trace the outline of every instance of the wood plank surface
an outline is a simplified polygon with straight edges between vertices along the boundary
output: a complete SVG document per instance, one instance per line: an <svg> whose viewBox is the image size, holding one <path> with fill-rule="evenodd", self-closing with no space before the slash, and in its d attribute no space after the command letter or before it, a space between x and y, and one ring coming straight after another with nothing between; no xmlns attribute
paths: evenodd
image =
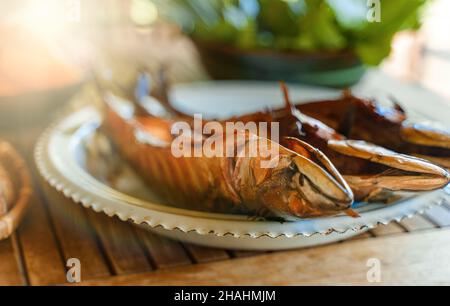
<svg viewBox="0 0 450 306"><path fill-rule="evenodd" d="M450 256L450 229L419 232L404 235L387 236L374 239L365 239L304 250L271 253L266 255L207 264L202 264L173 269L162 272L153 272L136 275L122 276L82 283L84 285L214 285L305 285L318 284L365 285L378 284L389 285L393 284L416 285L450 285L450 266L447 261ZM381 266L381 283L368 283L367 278L368 268L367 261L373 258L379 259Z"/></svg>
<svg viewBox="0 0 450 306"><path fill-rule="evenodd" d="M366 231L365 233L352 237L344 241L349 241L362 239L366 239L374 237L374 236L370 231Z"/></svg>
<svg viewBox="0 0 450 306"><path fill-rule="evenodd" d="M44 202L44 197L39 188L38 179L39 181L37 170L30 155L25 155L26 161L29 166L32 178L33 193L30 198L29 207L18 229L19 236L25 264L29 280L32 285L47 285L61 283L66 280L66 270L60 250L60 246L53 232L54 228L48 214L47 208Z"/></svg>
<svg viewBox="0 0 450 306"><path fill-rule="evenodd" d="M28 285L30 284L26 267L25 266L23 252L19 239L17 232L14 232L10 237L12 244L16 261L18 265L18 269L21 276L22 284L24 285Z"/></svg>
<svg viewBox="0 0 450 306"><path fill-rule="evenodd" d="M146 272L152 270L152 267L144 251L141 247L135 234L129 223L124 222L116 218L112 218L102 213L97 213L92 210L88 210L87 213L90 220L103 246L106 255L113 269L113 273L121 275L122 274Z"/></svg>
<svg viewBox="0 0 450 306"><path fill-rule="evenodd" d="M70 258L76 258L80 260L81 264L81 271L82 279L88 280L111 275L111 270L106 260L102 250L99 246L92 228L88 221L86 214L82 206L67 199L60 193L54 190L43 181L41 185L45 191L49 205L51 215L55 228L56 235L60 243L65 262Z"/></svg>
<svg viewBox="0 0 450 306"><path fill-rule="evenodd" d="M13 246L13 242L11 238L1 241L0 242L0 286L15 285L24 285L21 272L19 268L19 264L16 257L15 250Z"/></svg>
<svg viewBox="0 0 450 306"><path fill-rule="evenodd" d="M230 255L231 253L232 257L239 258L249 257L261 255L266 253L268 252L260 251L230 251Z"/></svg>
<svg viewBox="0 0 450 306"><path fill-rule="evenodd" d="M61 283L66 280L66 272L62 257L59 251L59 246L53 233L51 225L45 210L44 205L38 196L33 195L30 202L30 206L18 230L25 263L29 279L32 285L47 285Z"/></svg>
<svg viewBox="0 0 450 306"><path fill-rule="evenodd" d="M152 233L145 229L135 226L135 231L144 247L150 255L150 256L156 269L164 269L193 264L191 260L180 243Z"/></svg>
<svg viewBox="0 0 450 306"><path fill-rule="evenodd" d="M28 282L33 285L47 285L61 283L66 280L65 269L59 249L58 244L53 233L52 225L48 216L37 181L39 175L35 167L33 155L33 149L38 136L41 132L43 128L37 127L35 129L29 130L20 129L9 133L18 150L21 151L30 172L32 180L33 193L30 198L29 206L20 225L17 230L17 239L18 249L20 246L24 270L22 274L26 274Z"/></svg>
<svg viewBox="0 0 450 306"><path fill-rule="evenodd" d="M185 244L185 246L191 256L195 261L197 263L203 263L217 261L225 260L230 258L229 254L224 250L220 249L211 248L190 244Z"/></svg>

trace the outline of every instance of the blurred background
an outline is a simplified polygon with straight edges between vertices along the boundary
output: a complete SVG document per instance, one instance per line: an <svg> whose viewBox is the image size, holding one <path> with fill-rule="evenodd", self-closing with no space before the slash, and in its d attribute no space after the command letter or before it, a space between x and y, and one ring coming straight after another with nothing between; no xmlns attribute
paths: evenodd
<svg viewBox="0 0 450 306"><path fill-rule="evenodd" d="M381 9L377 11L377 1L355 0L108 0L97 1L77 0L19 0L0 2L0 113L4 116L14 109L35 115L58 107L62 100L74 93L90 78L93 70L112 59L126 58L155 69L164 65L172 82L183 82L210 78L225 79L245 79L284 80L309 84L342 87L357 83L370 69L378 69L403 81L426 87L450 98L447 81L450 77L450 37L447 32L450 27L450 0L399 0L381 1Z"/></svg>

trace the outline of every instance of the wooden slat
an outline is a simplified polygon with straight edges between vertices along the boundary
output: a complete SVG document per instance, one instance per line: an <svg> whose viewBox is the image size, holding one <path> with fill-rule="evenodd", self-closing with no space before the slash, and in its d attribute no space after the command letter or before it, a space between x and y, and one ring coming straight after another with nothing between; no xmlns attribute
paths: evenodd
<svg viewBox="0 0 450 306"><path fill-rule="evenodd" d="M197 263L201 263L217 261L229 259L230 258L227 252L223 250L219 249L210 248L189 244L185 244L186 249L187 249L191 256L195 261Z"/></svg>
<svg viewBox="0 0 450 306"><path fill-rule="evenodd" d="M426 230L435 228L435 225L431 222L423 217L419 215L410 218L402 220L401 225L409 232L421 230Z"/></svg>
<svg viewBox="0 0 450 306"><path fill-rule="evenodd" d="M14 250L14 252L18 266L19 271L21 275L22 283L25 285L29 285L30 283L29 281L27 272L24 261L23 253L17 232L14 232L10 237L12 241L12 245Z"/></svg>
<svg viewBox="0 0 450 306"><path fill-rule="evenodd" d="M267 253L263 251L230 251L233 257L238 258L250 257L255 256L261 255Z"/></svg>
<svg viewBox="0 0 450 306"><path fill-rule="evenodd" d="M392 222L387 225L380 225L370 231L374 236L380 236L398 234L403 233L406 231L396 222Z"/></svg>
<svg viewBox="0 0 450 306"><path fill-rule="evenodd" d="M424 214L427 218L435 224L440 227L446 227L450 226L450 210L449 210L442 206L436 206L426 211Z"/></svg>
<svg viewBox="0 0 450 306"><path fill-rule="evenodd" d="M0 286L13 285L22 285L24 284L17 259L17 254L15 254L15 250L13 246L12 238L6 240L0 241Z"/></svg>
<svg viewBox="0 0 450 306"><path fill-rule="evenodd" d="M40 185L43 186L49 205L51 215L55 228L56 234L61 246L65 261L71 258L78 258L81 263L81 275L82 280L87 280L111 275L110 269L103 255L102 250L97 243L96 236L87 219L84 209L82 206L71 201L58 192L54 190L44 182Z"/></svg>
<svg viewBox="0 0 450 306"><path fill-rule="evenodd" d="M31 197L30 206L18 231L23 252L24 259L26 266L29 279L32 285L47 285L61 283L66 280L66 272L64 264L47 215L43 203L35 194Z"/></svg>
<svg viewBox="0 0 450 306"><path fill-rule="evenodd" d="M88 215L92 225L93 225L101 241L106 254L113 268L115 274L122 274L146 272L152 270L152 268L147 258L145 253L141 247L134 232L129 223L124 222L116 218L109 217L102 213L97 213L91 210L88 210Z"/></svg>
<svg viewBox="0 0 450 306"><path fill-rule="evenodd" d="M32 186L34 191L30 198L29 206L21 223L17 231L18 237L18 242L22 251L25 272L31 285L47 285L64 282L66 280L65 271L58 245L54 235L46 209L45 205L42 200L37 181L38 174L34 164L34 159L32 155L35 141L40 133L40 129L36 128L31 131L18 131L9 134L13 137L19 151L21 151L30 171L32 179Z"/></svg>
<svg viewBox="0 0 450 306"><path fill-rule="evenodd" d="M371 238L374 236L368 231L364 233L350 238L345 241L349 241L362 239L366 239Z"/></svg>
<svg viewBox="0 0 450 306"><path fill-rule="evenodd" d="M368 266L368 260L374 258L379 259L381 264L381 284L386 285L437 285L450 284L450 266L447 261L450 256L450 229L418 232L405 235L386 236L375 239L365 239L339 244L334 244L322 247L286 252L278 252L254 257L224 261L207 264L202 264L136 275L121 276L84 283L84 285L200 285L312 285L316 284L353 285L371 285L367 280Z"/></svg>
<svg viewBox="0 0 450 306"><path fill-rule="evenodd" d="M149 232L148 230L140 228L135 225L135 230L143 245L149 253L156 268L160 269L171 268L175 267L180 266L188 265L192 263L188 255L183 248L180 243Z"/></svg>

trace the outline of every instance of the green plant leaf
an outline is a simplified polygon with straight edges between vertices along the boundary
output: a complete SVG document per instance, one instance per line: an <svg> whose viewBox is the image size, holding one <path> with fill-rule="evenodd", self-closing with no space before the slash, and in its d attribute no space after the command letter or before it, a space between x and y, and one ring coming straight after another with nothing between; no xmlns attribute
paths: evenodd
<svg viewBox="0 0 450 306"><path fill-rule="evenodd" d="M238 48L249 49L260 49L295 50L306 52L337 51L349 50L357 54L364 63L370 65L377 65L389 54L392 37L399 31L406 29L417 29L420 25L420 13L425 4L432 0L380 0L380 22L369 22L367 16L370 8L367 0L151 0L164 3L165 11L170 12L165 15L181 25L188 34L198 39L233 45ZM174 11L166 10L171 4ZM244 5L244 1L251 1Z"/></svg>

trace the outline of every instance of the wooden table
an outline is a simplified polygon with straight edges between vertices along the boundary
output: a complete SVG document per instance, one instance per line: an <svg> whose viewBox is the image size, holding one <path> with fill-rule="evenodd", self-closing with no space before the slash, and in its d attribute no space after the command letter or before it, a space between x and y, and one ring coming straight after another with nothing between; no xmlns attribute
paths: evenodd
<svg viewBox="0 0 450 306"><path fill-rule="evenodd" d="M0 242L0 285L41 285L66 284L66 263L69 258L80 258L82 285L128 285L132 284L147 285L218 285L281 284L285 285L310 284L370 284L366 277L368 271L367 262L371 257L381 261L381 284L450 284L450 203L433 208L421 216L379 227L351 240L321 247L280 252L248 252L212 249L186 244L160 237L132 225L83 208L67 199L52 189L39 177L34 164L32 153L35 141L43 127L18 131L1 131L0 136L9 138L25 156L33 175L35 190L26 216L17 232L10 239Z"/></svg>

